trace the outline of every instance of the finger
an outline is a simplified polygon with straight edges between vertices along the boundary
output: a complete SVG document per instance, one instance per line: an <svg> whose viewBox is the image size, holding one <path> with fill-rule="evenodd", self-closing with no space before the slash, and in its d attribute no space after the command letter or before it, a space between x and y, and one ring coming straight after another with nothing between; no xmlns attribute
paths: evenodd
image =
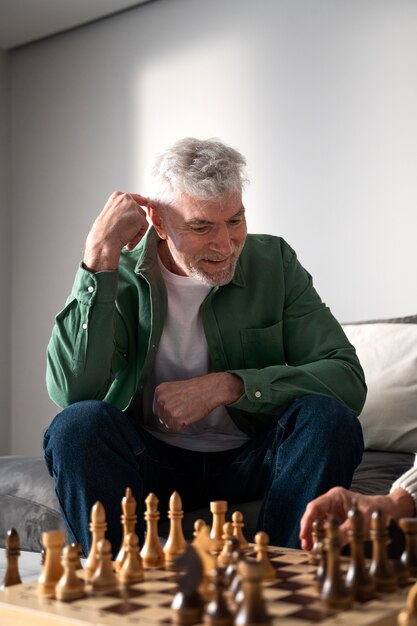
<svg viewBox="0 0 417 626"><path fill-rule="evenodd" d="M149 199L139 194L131 193L129 193L129 196L133 199L135 203L142 207L148 207L150 202Z"/></svg>
<svg viewBox="0 0 417 626"><path fill-rule="evenodd" d="M349 531L350 525L348 520L347 520L342 524L341 524L339 528L342 545L345 545L349 543Z"/></svg>
<svg viewBox="0 0 417 626"><path fill-rule="evenodd" d="M126 247L129 251L133 250L136 246L141 240L146 233L148 228L147 225L145 228L141 228L141 229L138 233L126 246Z"/></svg>
<svg viewBox="0 0 417 626"><path fill-rule="evenodd" d="M308 504L300 522L300 530L299 537L302 543L307 546L309 546L303 549L310 549L312 544L312 526L314 521L325 517L333 512L333 499L327 493L320 496Z"/></svg>

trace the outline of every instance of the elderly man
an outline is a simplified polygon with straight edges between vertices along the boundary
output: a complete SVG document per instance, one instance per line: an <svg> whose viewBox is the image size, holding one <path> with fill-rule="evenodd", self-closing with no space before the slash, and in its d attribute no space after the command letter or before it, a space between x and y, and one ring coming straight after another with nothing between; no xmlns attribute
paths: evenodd
<svg viewBox="0 0 417 626"><path fill-rule="evenodd" d="M65 308L58 314L48 349L47 385L51 398L64 409L46 431L44 443L46 463L53 478L70 538L89 548L88 516L93 503L99 499L106 509L110 540L116 550L121 540L120 501L126 486L131 486L139 504L138 533L143 541L143 499L153 490L165 508L173 490L180 492L185 511L206 506L210 500L227 500L232 503L264 498L258 524L276 545L298 546L299 521L308 502L334 485L348 486L364 449L358 416L367 394L362 369L341 328L313 287L311 277L298 261L295 253L283 239L268 235L247 235L242 193L245 181L245 158L235 150L217 141L181 140L156 158L151 173L152 188L148 196L116 192L111 196L88 234L84 257Z"/></svg>

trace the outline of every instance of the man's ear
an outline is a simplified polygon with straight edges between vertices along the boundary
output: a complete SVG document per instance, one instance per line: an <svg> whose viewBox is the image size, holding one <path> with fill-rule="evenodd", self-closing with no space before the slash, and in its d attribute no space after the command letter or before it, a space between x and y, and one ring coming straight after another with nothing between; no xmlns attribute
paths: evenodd
<svg viewBox="0 0 417 626"><path fill-rule="evenodd" d="M148 216L158 235L162 239L166 239L166 236L164 227L164 223L163 219L161 215L161 211L151 203L148 203L147 210Z"/></svg>

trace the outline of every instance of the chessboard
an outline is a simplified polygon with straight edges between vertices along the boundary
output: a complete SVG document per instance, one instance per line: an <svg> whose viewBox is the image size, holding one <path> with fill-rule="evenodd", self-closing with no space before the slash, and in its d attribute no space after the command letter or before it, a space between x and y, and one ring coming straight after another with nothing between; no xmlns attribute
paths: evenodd
<svg viewBox="0 0 417 626"><path fill-rule="evenodd" d="M94 595L86 587L87 597L65 602L41 597L37 591L37 582L14 585L0 591L0 626L84 626L88 624L96 626L169 626L176 623L171 603L178 589L178 573L168 568L146 569L144 580L128 587L101 595ZM326 608L319 598L314 578L316 567L308 562L308 554L303 551L268 546L268 555L276 573L275 579L262 585L263 596L271 619L270 626L309 626L316 624L323 626L397 626L397 614L404 608L410 585L391 593L377 593L373 599L363 603L355 602L351 610L338 611ZM248 551L247 557L255 557L255 552Z"/></svg>

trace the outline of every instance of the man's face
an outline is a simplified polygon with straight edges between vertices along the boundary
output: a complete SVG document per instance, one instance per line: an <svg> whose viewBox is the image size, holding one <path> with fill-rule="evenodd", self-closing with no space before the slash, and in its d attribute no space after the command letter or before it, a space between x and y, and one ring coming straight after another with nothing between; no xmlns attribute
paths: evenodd
<svg viewBox="0 0 417 626"><path fill-rule="evenodd" d="M185 194L178 194L173 207L168 207L153 221L158 233L163 240L159 249L160 257L169 270L177 274L192 277L212 286L227 284L233 277L237 261L242 250L247 234L245 214L240 193L214 199L205 200L193 198Z"/></svg>

